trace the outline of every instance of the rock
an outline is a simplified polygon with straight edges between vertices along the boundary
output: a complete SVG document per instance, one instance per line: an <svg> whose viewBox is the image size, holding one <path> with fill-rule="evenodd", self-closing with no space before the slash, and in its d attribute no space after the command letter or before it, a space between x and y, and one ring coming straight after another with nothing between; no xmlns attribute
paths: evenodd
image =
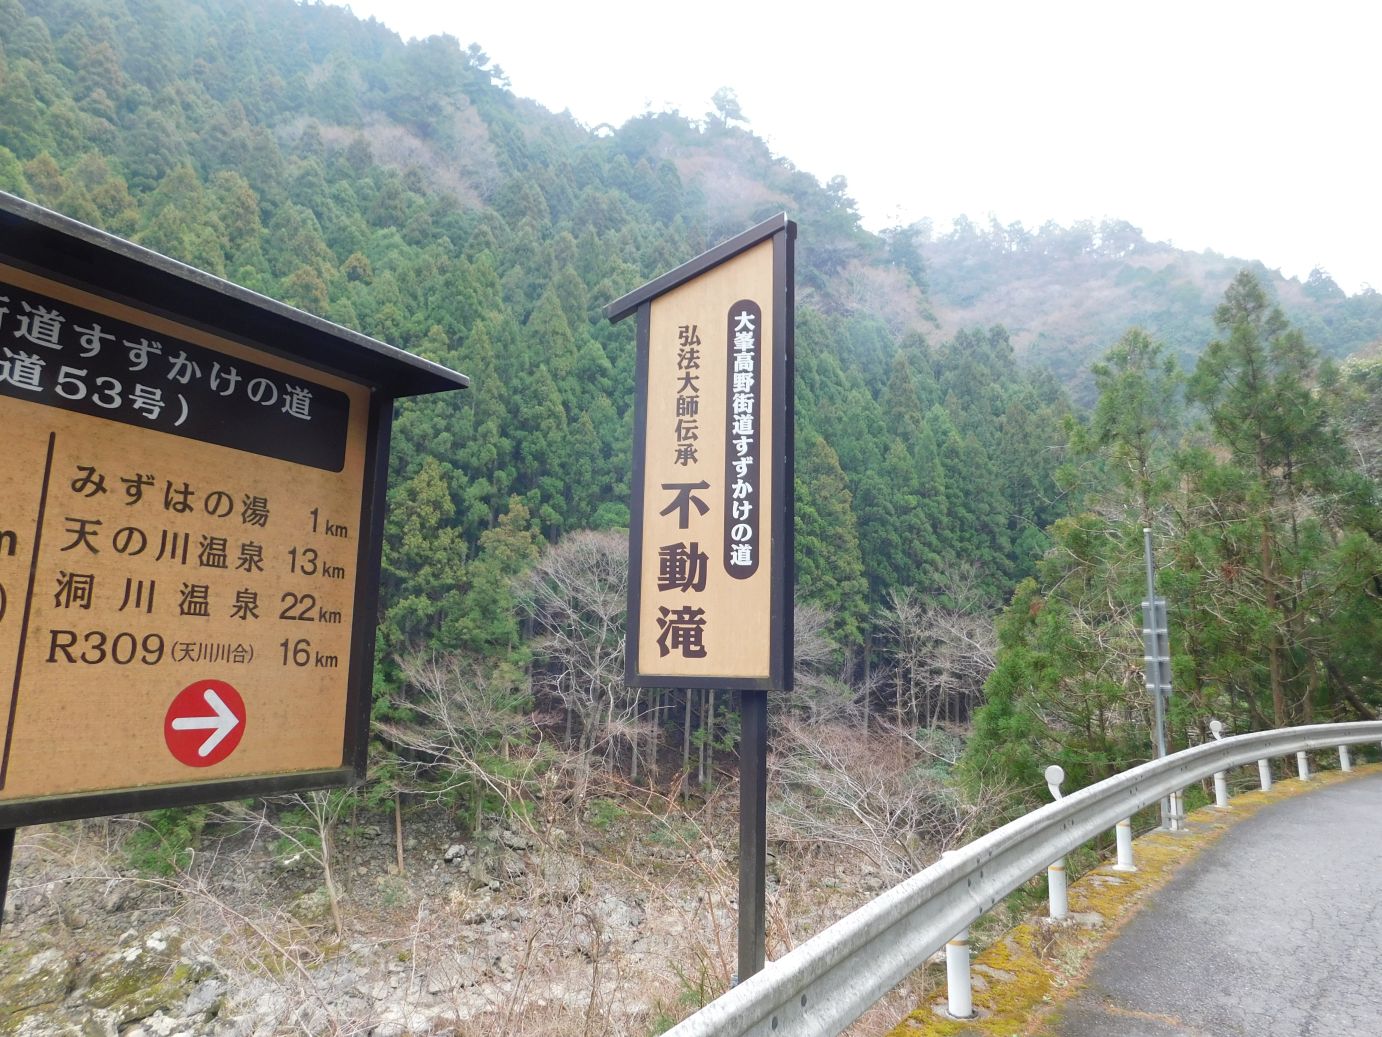
<svg viewBox="0 0 1382 1037"><path fill-rule="evenodd" d="M570 903L582 890L582 873L576 863L567 857L551 854L542 856L540 867L541 886L548 898L556 903Z"/></svg>
<svg viewBox="0 0 1382 1037"><path fill-rule="evenodd" d="M530 839L520 833L515 832L509 829L502 829L498 837L503 846L515 851L525 851L533 847Z"/></svg>
<svg viewBox="0 0 1382 1037"><path fill-rule="evenodd" d="M392 1002L386 1006L380 1014L379 1020L371 1032L372 1037L405 1037L412 1034L434 1032L434 1024L442 1013L438 1010L428 1011L412 1006Z"/></svg>
<svg viewBox="0 0 1382 1037"><path fill-rule="evenodd" d="M136 1026L126 1031L122 1037L188 1037L190 1032L185 1021L180 1019L170 1017L161 1012L157 1012Z"/></svg>
<svg viewBox="0 0 1382 1037"><path fill-rule="evenodd" d="M486 888L490 885L492 876L485 860L475 855L470 861L467 869L472 889L478 890Z"/></svg>
<svg viewBox="0 0 1382 1037"><path fill-rule="evenodd" d="M331 916L331 908L329 892L323 887L318 888L301 895L291 902L288 908L290 914L304 924L311 925L327 923Z"/></svg>
<svg viewBox="0 0 1382 1037"><path fill-rule="evenodd" d="M456 863L464 858L467 854L467 850L465 846L461 844L451 844L445 851L442 859L449 863Z"/></svg>
<svg viewBox="0 0 1382 1037"><path fill-rule="evenodd" d="M191 962L181 958L182 938L174 933L161 929L146 936L142 941L107 955L82 969L71 1002L75 1006L108 1010L114 1015L117 1025L122 1026L145 1019L160 1010L170 1010L184 1002L199 983L208 976L209 966L204 962Z"/></svg>
<svg viewBox="0 0 1382 1037"><path fill-rule="evenodd" d="M278 870L290 873L301 873L310 870L317 862L307 850L303 850L273 861L273 867Z"/></svg>
<svg viewBox="0 0 1382 1037"><path fill-rule="evenodd" d="M60 949L52 947L39 951L19 968L12 952L6 952L0 959L4 969L0 974L0 1030L8 1018L17 1018L40 1006L51 1005L55 1006L62 1002L72 985L74 969L72 963Z"/></svg>
<svg viewBox="0 0 1382 1037"><path fill-rule="evenodd" d="M593 960L597 957L602 956L611 948L613 941L609 933L601 930L599 934L599 941L597 946L594 933L587 927L577 932L573 941L576 948L586 958Z"/></svg>
<svg viewBox="0 0 1382 1037"><path fill-rule="evenodd" d="M37 1012L27 1017L12 1030L5 1029L4 1017L0 1015L0 1028L13 1037L116 1037L119 1031L114 1014L106 1010L77 1008L73 1009L64 1007L52 1012Z"/></svg>
<svg viewBox="0 0 1382 1037"><path fill-rule="evenodd" d="M186 1017L201 1016L209 1018L219 1013L224 1002L227 991L227 984L219 979L209 978L204 980L195 987L181 1008L181 1014Z"/></svg>
<svg viewBox="0 0 1382 1037"><path fill-rule="evenodd" d="M645 917L643 908L612 895L603 897L594 907L602 928L627 929L636 929L642 925Z"/></svg>
<svg viewBox="0 0 1382 1037"><path fill-rule="evenodd" d="M502 916L505 910L488 899L484 899L470 905L463 918L464 923L468 925L483 925Z"/></svg>

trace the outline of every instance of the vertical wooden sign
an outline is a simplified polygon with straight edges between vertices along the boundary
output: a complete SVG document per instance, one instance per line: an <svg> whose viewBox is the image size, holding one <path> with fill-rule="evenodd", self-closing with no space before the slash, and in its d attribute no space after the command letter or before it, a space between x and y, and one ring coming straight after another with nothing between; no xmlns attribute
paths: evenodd
<svg viewBox="0 0 1382 1037"><path fill-rule="evenodd" d="M631 517L626 682L635 687L735 689L741 694L738 978L743 979L762 969L765 957L765 910L767 693L790 689L792 681L793 533L793 338L795 225L782 213L605 307L611 322L638 313L636 412Z"/></svg>
<svg viewBox="0 0 1382 1037"><path fill-rule="evenodd" d="M792 254L796 225L780 215L725 243L605 308L611 321L638 313L638 356L631 528L627 681L631 686L782 690L790 686L792 555Z"/></svg>

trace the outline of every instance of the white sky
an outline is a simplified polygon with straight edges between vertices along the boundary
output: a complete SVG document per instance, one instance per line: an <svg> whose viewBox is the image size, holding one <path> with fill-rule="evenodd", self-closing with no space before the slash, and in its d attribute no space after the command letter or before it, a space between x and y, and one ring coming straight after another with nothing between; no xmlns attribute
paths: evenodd
<svg viewBox="0 0 1382 1037"><path fill-rule="evenodd" d="M722 85L735 90L749 126L779 155L823 181L844 174L866 225L873 230L929 217L942 231L957 214L1035 227L1048 220L1125 218L1154 240L1248 258L1303 278L1319 264L1349 293L1366 283L1382 291L1382 6L1365 0L1142 2L921 2L862 0L830 4L705 0L689 3L490 0L474 5L434 0L350 0L356 15L377 18L407 38L444 32L480 45L508 75L515 92L593 126L671 107L698 119Z"/></svg>

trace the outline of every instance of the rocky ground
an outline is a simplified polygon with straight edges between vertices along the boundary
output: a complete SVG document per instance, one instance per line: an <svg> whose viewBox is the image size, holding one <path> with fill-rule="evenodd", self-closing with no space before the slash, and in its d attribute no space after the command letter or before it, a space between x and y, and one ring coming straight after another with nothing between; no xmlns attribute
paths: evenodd
<svg viewBox="0 0 1382 1037"><path fill-rule="evenodd" d="M487 817L480 836L464 835L440 808L413 808L404 815L404 870L399 870L391 815L342 817L336 830L333 875L340 889L341 932L336 932L319 852L285 837L282 810L224 817L207 828L192 859L169 878L131 870L120 848L137 820L106 820L21 830L0 942L0 1035L78 1035L263 1037L293 1033L396 1037L407 1034L629 1034L654 1034L727 986L735 959L736 799L729 793L682 811L635 789L592 796L537 825ZM769 864L769 955L778 956L883 888L887 880L846 853L779 842Z"/></svg>

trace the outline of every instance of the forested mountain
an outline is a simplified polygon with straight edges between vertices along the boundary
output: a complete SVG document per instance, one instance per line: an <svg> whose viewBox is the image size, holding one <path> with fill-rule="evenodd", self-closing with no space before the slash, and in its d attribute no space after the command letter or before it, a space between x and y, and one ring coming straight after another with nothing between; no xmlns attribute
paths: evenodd
<svg viewBox="0 0 1382 1037"><path fill-rule="evenodd" d="M782 207L800 221L799 421L801 590L834 610L837 632L857 645L864 611L891 587L939 588L955 565L977 567L987 600L997 600L1034 559L1042 528L1057 513L1051 450L1066 403L1054 380L1020 373L1003 330L966 331L943 343L916 334L925 310L921 262L907 234L883 239L863 231L841 182L821 187L723 114L696 125L676 115L650 115L599 135L515 97L479 50L463 51L448 37L408 43L337 8L264 0L223 3L4 0L0 7L0 187L463 371L474 379L470 392L405 405L399 414L386 577L386 655L416 640L486 652L513 635L475 584L486 577L481 537L501 519L551 543L569 530L626 524L633 331L601 321L600 305Z"/></svg>
<svg viewBox="0 0 1382 1037"><path fill-rule="evenodd" d="M1370 288L1348 297L1325 271L1316 268L1306 280L1289 279L1255 261L1181 250L1165 243L1148 241L1139 229L1123 221L1083 222L1069 228L1050 223L1033 230L991 219L987 227L961 217L947 234L936 236L926 223L909 229L925 262L932 305L942 331L1001 323L1008 329L1018 354L1029 363L1047 366L1085 402L1093 398L1088 368L1128 327L1143 327L1165 342L1188 370L1215 332L1211 316L1236 274L1248 268L1273 295L1287 317L1326 355L1340 359L1382 337L1382 295Z"/></svg>

